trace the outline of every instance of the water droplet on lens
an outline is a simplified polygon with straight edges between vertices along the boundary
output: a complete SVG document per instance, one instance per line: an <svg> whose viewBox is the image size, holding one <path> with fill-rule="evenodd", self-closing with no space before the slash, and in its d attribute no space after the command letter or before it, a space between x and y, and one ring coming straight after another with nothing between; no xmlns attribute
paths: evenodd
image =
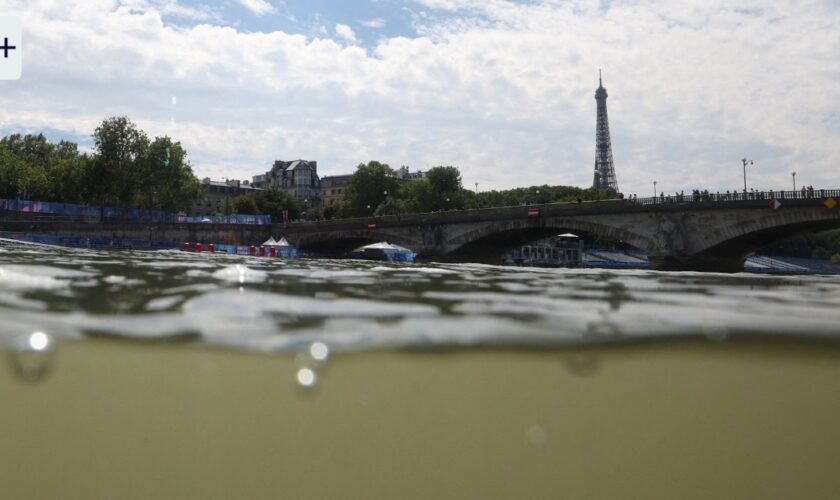
<svg viewBox="0 0 840 500"><path fill-rule="evenodd" d="M728 328L721 326L707 326L703 328L703 333L708 339L716 342L720 342L724 341L728 338L730 333Z"/></svg>
<svg viewBox="0 0 840 500"><path fill-rule="evenodd" d="M309 348L309 353L313 360L317 362L324 362L328 359L330 352L329 347L323 342L318 341L311 344Z"/></svg>
<svg viewBox="0 0 840 500"><path fill-rule="evenodd" d="M580 376L590 376L595 374L599 369L600 362L597 356L591 353L580 352L569 354L565 359L565 365L572 374Z"/></svg>
<svg viewBox="0 0 840 500"><path fill-rule="evenodd" d="M538 447L543 446L546 442L548 437L547 433L543 427L534 425L528 428L525 433L526 439L529 443L533 445Z"/></svg>
<svg viewBox="0 0 840 500"><path fill-rule="evenodd" d="M302 368L297 371L296 376L296 380L299 386L309 389L314 387L317 383L317 375L315 371L309 368Z"/></svg>
<svg viewBox="0 0 840 500"><path fill-rule="evenodd" d="M35 351L43 351L48 348L50 343L50 339L48 335L43 332L38 331L30 335L28 341L30 348Z"/></svg>
<svg viewBox="0 0 840 500"><path fill-rule="evenodd" d="M29 382L36 382L44 379L52 368L54 355L53 351L55 342L49 335L41 331L35 331L29 335L16 339L10 346L9 352L12 359L12 365L17 375L23 380Z"/></svg>

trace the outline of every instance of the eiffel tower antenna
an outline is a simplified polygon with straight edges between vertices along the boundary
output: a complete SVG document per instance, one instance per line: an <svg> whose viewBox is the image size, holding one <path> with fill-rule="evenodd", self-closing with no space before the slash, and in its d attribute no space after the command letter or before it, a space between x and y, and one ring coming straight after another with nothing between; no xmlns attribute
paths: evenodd
<svg viewBox="0 0 840 500"><path fill-rule="evenodd" d="M614 164L610 138L609 125L606 102L608 95L606 90L602 84L601 70L599 68L599 86L595 93L595 99L597 104L596 127L596 153L593 184L594 188L608 190L615 195L619 192L614 168Z"/></svg>

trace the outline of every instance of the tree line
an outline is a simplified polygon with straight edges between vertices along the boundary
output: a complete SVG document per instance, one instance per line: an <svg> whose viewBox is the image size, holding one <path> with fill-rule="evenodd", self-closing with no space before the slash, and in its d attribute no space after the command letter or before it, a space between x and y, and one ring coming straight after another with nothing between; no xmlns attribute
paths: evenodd
<svg viewBox="0 0 840 500"><path fill-rule="evenodd" d="M358 165L343 193L342 198L336 202L323 208L311 207L289 196L282 196L265 191L241 196L234 199L226 209L239 213L252 213L246 211L257 209L259 213L273 213L266 211L267 200L283 200L281 204L293 219L299 216L313 220L324 219L404 214L560 202L602 199L609 197L608 191L591 188L583 189L570 186L553 186L545 185L499 191L495 190L479 192L464 188L459 168L452 166L437 166L428 170L425 178L408 181L401 180L394 169L387 164L376 161Z"/></svg>
<svg viewBox="0 0 840 500"><path fill-rule="evenodd" d="M113 117L103 121L93 132L94 149L92 153L80 153L77 143L64 140L52 144L43 134L12 134L0 139L0 197L159 210L170 212L187 211L204 196L204 191L186 158L187 154L180 143L167 136L151 139L126 117Z"/></svg>
<svg viewBox="0 0 840 500"><path fill-rule="evenodd" d="M151 138L126 117L113 117L104 120L93 132L94 147L92 153L81 153L76 143L64 140L52 144L43 134L12 134L0 139L0 197L168 211L187 211L204 198L205 192L187 159L187 153L180 143L167 136ZM374 160L358 166L339 201L323 208L311 206L280 190L271 189L225 200L222 210L227 214L270 214L275 221L281 221L285 211L291 220L302 218L311 220L416 213L602 199L610 197L608 191L591 188L546 185L477 192L463 187L459 168L452 166L440 166L429 169L425 178L404 183L389 165ZM840 230L799 236L764 248L761 252L775 255L840 261Z"/></svg>

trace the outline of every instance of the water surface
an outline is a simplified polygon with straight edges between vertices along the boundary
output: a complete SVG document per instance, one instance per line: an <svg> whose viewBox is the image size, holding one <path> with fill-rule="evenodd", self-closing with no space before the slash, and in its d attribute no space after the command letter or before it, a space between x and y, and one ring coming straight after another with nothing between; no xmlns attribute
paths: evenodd
<svg viewBox="0 0 840 500"><path fill-rule="evenodd" d="M806 338L840 338L840 276L768 276L749 274L667 273L645 270L559 269L502 267L473 264L416 264L329 260L289 260L162 251L152 252L102 251L16 245L0 247L0 335L7 340L41 330L59 338L82 338L93 335L145 339L168 338L245 350L293 351L317 341L326 343L334 350L365 350L381 348L486 346L533 347L616 342L653 338L694 336L719 340L735 336L764 335Z"/></svg>

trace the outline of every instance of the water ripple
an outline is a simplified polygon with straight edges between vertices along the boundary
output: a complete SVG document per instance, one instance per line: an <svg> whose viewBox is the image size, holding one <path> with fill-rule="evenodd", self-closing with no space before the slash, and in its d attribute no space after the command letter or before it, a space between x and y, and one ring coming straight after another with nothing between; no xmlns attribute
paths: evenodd
<svg viewBox="0 0 840 500"><path fill-rule="evenodd" d="M58 339L105 335L138 340L175 339L248 350L297 352L323 341L336 351L382 348L457 347L481 345L552 346L671 337L701 337L718 341L745 335L777 335L839 339L840 276L764 276L744 274L660 273L653 271L577 269L515 268L474 264L417 265L355 261L289 260L166 252L113 252L61 249L48 253L6 246L0 252L0 342L41 330Z"/></svg>

